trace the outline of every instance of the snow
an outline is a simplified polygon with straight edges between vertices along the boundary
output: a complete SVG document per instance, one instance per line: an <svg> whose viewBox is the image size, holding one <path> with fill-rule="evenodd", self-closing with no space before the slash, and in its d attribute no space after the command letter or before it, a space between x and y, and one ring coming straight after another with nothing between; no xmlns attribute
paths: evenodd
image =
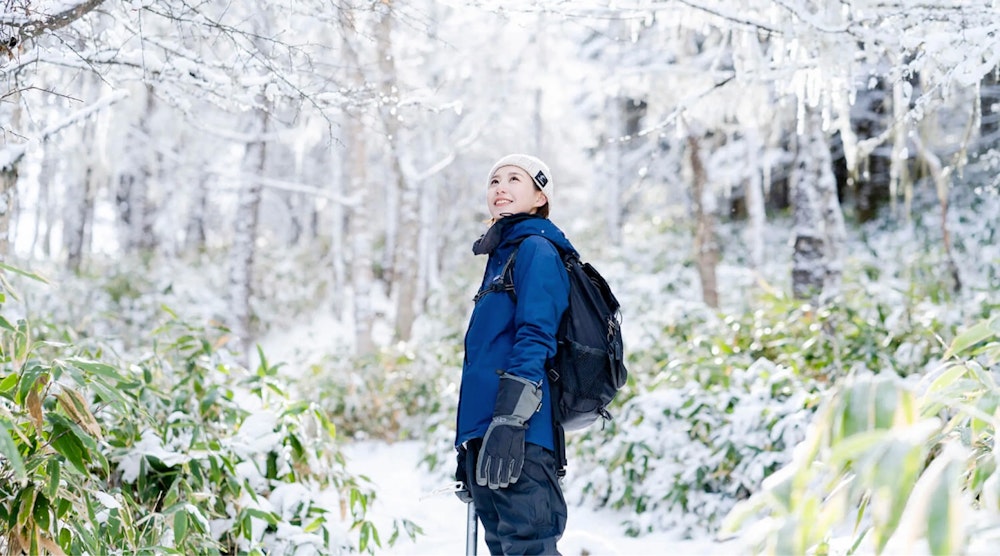
<svg viewBox="0 0 1000 556"><path fill-rule="evenodd" d="M393 519L409 519L424 530L414 541L402 535L394 547L383 546L376 554L410 555L465 554L466 508L451 492L433 493L443 487L438 478L429 476L417 465L421 457L422 444L416 440L391 443L376 441L360 441L343 445L343 451L351 473L363 475L372 481L377 498L369 511L369 517L375 524L385 545L392 530ZM645 555L696 556L731 555L745 551L737 539L720 542L710 538L692 539L679 539L677 534L666 532L650 534L636 538L627 536L620 524L625 516L611 509L596 510L570 505L566 532L558 545L561 553L567 556L586 555ZM489 554L480 527L478 554Z"/></svg>

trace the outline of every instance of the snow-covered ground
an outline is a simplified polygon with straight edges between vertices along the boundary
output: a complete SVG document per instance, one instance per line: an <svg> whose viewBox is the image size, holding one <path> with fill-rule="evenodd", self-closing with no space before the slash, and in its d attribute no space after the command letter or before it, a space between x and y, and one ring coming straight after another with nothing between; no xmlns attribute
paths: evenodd
<svg viewBox="0 0 1000 556"><path fill-rule="evenodd" d="M430 494L442 486L439 479L428 477L418 465L421 455L421 443L414 441L391 443L364 441L347 444L343 448L351 473L367 476L373 483L377 496L368 516L375 523L384 542L391 533L393 518L407 518L422 528L424 533L413 542L403 536L394 546L376 550L376 554L415 555L456 555L465 553L466 523L466 507L452 493ZM558 547L564 556L607 555L730 556L745 552L737 541L719 542L710 539L681 540L668 533L658 533L636 538L626 536L614 510L594 511L586 508L570 506L567 530ZM480 531L478 554L489 554Z"/></svg>

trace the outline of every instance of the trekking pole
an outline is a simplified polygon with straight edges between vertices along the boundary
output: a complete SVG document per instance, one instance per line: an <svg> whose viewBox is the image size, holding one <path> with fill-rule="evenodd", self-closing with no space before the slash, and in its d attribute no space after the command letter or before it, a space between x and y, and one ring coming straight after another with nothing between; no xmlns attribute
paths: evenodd
<svg viewBox="0 0 1000 556"><path fill-rule="evenodd" d="M467 517L466 556L476 556L478 547L478 533L477 529L478 525L474 504L471 500L467 505Z"/></svg>

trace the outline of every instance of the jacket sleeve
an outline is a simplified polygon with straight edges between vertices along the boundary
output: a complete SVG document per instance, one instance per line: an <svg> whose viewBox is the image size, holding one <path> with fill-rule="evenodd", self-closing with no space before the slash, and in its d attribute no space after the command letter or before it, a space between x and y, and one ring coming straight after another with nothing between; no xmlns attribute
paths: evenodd
<svg viewBox="0 0 1000 556"><path fill-rule="evenodd" d="M513 347L506 371L534 382L540 382L545 375L546 360L554 356L556 351L556 336L562 316L568 305L569 281L559 253L552 243L541 237L534 236L525 239L520 245L514 266L513 279L517 299L514 318L515 332Z"/></svg>

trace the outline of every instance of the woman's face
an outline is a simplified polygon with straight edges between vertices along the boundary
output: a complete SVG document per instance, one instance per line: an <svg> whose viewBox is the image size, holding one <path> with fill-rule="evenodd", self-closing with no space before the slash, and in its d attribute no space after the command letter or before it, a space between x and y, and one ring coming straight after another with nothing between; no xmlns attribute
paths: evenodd
<svg viewBox="0 0 1000 556"><path fill-rule="evenodd" d="M525 171L518 167L509 165L498 168L490 179L487 192L487 202L489 211L493 219L497 220L506 216L521 213L535 213L537 209L547 202L545 195L535 187L534 183Z"/></svg>

